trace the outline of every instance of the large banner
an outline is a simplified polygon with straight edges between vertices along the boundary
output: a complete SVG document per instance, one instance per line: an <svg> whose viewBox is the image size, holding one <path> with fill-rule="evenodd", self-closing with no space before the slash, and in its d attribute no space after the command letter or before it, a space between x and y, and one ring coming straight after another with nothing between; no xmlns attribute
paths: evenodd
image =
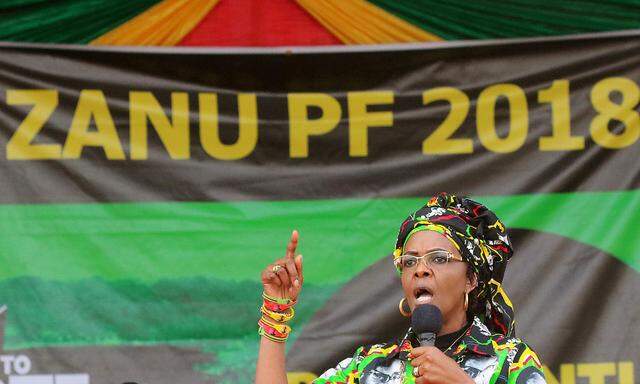
<svg viewBox="0 0 640 384"><path fill-rule="evenodd" d="M516 309L517 333L541 355L549 384L632 383L640 381L640 32L559 38L338 49L203 50L199 49L116 49L0 44L0 304L0 384L195 383L251 383L254 374L258 345L257 324L261 296L260 270L283 254L291 229L299 229L306 276L288 348L289 383L306 383L365 343L383 342L404 332L409 325L396 309L403 292L390 257L399 223L439 190L468 195L494 209L510 230L516 249L504 281Z"/></svg>

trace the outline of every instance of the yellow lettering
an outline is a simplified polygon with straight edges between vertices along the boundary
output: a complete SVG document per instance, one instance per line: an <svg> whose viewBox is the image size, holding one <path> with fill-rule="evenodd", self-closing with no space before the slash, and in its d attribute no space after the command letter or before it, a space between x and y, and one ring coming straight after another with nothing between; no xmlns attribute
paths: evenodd
<svg viewBox="0 0 640 384"><path fill-rule="evenodd" d="M130 124L131 158L137 160L143 160L148 158L148 130L147 121L151 122L168 153L172 159L188 159L190 155L189 116L188 93L176 92L171 93L171 109L172 121L171 123L157 100L151 92L145 92L131 91L130 96Z"/></svg>
<svg viewBox="0 0 640 384"><path fill-rule="evenodd" d="M391 111L368 112L367 107L370 105L392 104L394 99L393 91L369 91L367 92L349 92L347 96L348 100L349 122L349 154L353 157L364 157L368 155L368 127L375 127L392 126L393 122L393 116Z"/></svg>
<svg viewBox="0 0 640 384"><path fill-rule="evenodd" d="M422 152L425 154L460 154L473 152L473 140L468 138L450 138L460 127L466 118L470 107L470 102L468 97L464 92L452 87L437 87L424 92L423 95L423 103L426 105L438 101L447 101L451 106L449 113L443 121L432 134L425 139L422 144Z"/></svg>
<svg viewBox="0 0 640 384"><path fill-rule="evenodd" d="M73 159L80 158L83 148L87 146L102 147L107 158L113 160L121 160L126 158L122 147L111 115L103 92L99 90L82 90L76 108L62 154L62 158ZM94 119L96 131L88 131L92 118Z"/></svg>
<svg viewBox="0 0 640 384"><path fill-rule="evenodd" d="M591 92L591 101L598 114L591 122L590 129L593 140L599 145L605 148L616 149L620 149L634 144L640 137L640 115L635 109L640 101L640 90L637 84L633 81L629 79L620 77L615 77L602 80L595 84ZM618 133L611 132L609 124L612 121L619 121L625 129ZM609 99L612 92L619 92L622 97L621 104L615 103Z"/></svg>
<svg viewBox="0 0 640 384"><path fill-rule="evenodd" d="M525 94L521 88L514 84L497 84L487 88L480 93L477 103L477 128L480 141L485 147L491 151L501 153L506 153L513 152L520 148L525 142L528 131L528 117L527 102ZM506 97L509 103L510 128L507 137L503 138L499 137L497 133L495 121L495 108L497 99L502 96Z"/></svg>
<svg viewBox="0 0 640 384"><path fill-rule="evenodd" d="M255 148L258 136L257 98L255 94L238 94L239 129L238 140L233 144L225 144L220 140L219 131L218 103L216 94L210 93L200 93L199 98L200 122L200 136L203 148L213 158L224 160L235 160L243 158L250 154Z"/></svg>
<svg viewBox="0 0 640 384"><path fill-rule="evenodd" d="M42 129L58 105L58 92L55 90L7 90L7 105L33 105L33 107L19 126L8 142L6 155L8 160L32 160L59 159L61 155L61 144L32 144L33 140Z"/></svg>
<svg viewBox="0 0 640 384"><path fill-rule="evenodd" d="M290 156L293 158L304 158L308 157L309 143L309 136L326 134L336 127L341 117L341 107L337 100L328 94L316 93L293 93L288 95L288 102L290 126ZM313 106L320 108L322 112L322 117L317 119L309 119L308 108Z"/></svg>
<svg viewBox="0 0 640 384"><path fill-rule="evenodd" d="M571 133L570 108L570 103L569 80L557 80L553 82L551 87L538 91L538 101L541 103L551 103L552 125L552 136L539 137L539 147L541 151L557 151L580 150L584 149L584 137L580 136L573 136Z"/></svg>
<svg viewBox="0 0 640 384"><path fill-rule="evenodd" d="M607 376L615 376L616 372L616 368L614 363L586 363L582 364L577 364L577 375L581 377L585 377L589 378L589 384L605 384Z"/></svg>
<svg viewBox="0 0 640 384"><path fill-rule="evenodd" d="M619 362L618 367L618 372L619 384L635 384L634 377L634 367L633 362L629 361L627 362Z"/></svg>
<svg viewBox="0 0 640 384"><path fill-rule="evenodd" d="M560 381L555 377L552 372L547 366L543 366L543 371L545 375L548 384L575 384L576 380L575 375L575 364L560 364Z"/></svg>

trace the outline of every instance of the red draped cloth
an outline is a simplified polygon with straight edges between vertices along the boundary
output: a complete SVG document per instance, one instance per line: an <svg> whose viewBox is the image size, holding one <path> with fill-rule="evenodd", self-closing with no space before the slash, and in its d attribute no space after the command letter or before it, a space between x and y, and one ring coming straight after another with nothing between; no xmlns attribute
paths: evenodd
<svg viewBox="0 0 640 384"><path fill-rule="evenodd" d="M185 46L286 46L309 45L332 45L343 44L329 32L293 0L222 0L213 9L178 45Z"/></svg>

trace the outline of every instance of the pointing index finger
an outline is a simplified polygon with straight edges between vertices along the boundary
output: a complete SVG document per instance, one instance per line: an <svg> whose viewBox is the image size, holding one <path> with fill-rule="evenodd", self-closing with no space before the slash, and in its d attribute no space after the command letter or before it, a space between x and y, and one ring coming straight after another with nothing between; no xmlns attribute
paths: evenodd
<svg viewBox="0 0 640 384"><path fill-rule="evenodd" d="M286 253L286 258L293 260L295 255L296 247L297 249L298 239L299 235L297 230L293 230L291 237L287 246Z"/></svg>

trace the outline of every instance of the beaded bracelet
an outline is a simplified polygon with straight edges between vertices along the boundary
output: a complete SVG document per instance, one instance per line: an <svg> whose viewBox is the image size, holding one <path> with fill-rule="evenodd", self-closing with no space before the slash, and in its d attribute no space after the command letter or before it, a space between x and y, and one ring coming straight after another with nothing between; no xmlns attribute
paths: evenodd
<svg viewBox="0 0 640 384"><path fill-rule="evenodd" d="M263 292L262 297L266 300L280 304L287 305L291 305L295 304L295 301L289 298L279 298L271 296Z"/></svg>
<svg viewBox="0 0 640 384"><path fill-rule="evenodd" d="M258 334L265 337L270 340L275 342L284 343L287 339L291 331L291 327L283 323L291 320L295 314L293 307L297 301L287 298L279 298L271 296L263 292L263 305L261 309L262 316L258 322L259 327Z"/></svg>
<svg viewBox="0 0 640 384"><path fill-rule="evenodd" d="M284 329L279 330L266 323L262 318L257 324L259 324L258 334L265 337L270 340L275 342L284 343L287 339L291 330L287 325Z"/></svg>
<svg viewBox="0 0 640 384"><path fill-rule="evenodd" d="M294 308L290 307L286 312L282 312L270 310L265 304L261 308L261 313L275 321L280 322L288 322L294 317L295 313Z"/></svg>
<svg viewBox="0 0 640 384"><path fill-rule="evenodd" d="M261 326L266 326L266 327L274 329L279 333L284 336L288 335L291 331L291 327L285 324L280 324L276 323L269 319L263 316L264 317L261 317L258 323Z"/></svg>
<svg viewBox="0 0 640 384"><path fill-rule="evenodd" d="M286 336L284 337L279 337L269 334L264 328L260 327L258 331L258 334L265 337L270 340L274 342L282 343L286 342L287 338Z"/></svg>
<svg viewBox="0 0 640 384"><path fill-rule="evenodd" d="M284 312L288 310L290 307L291 309L293 305L288 305L280 304L268 301L269 300L264 300L263 303L264 306L271 311L278 312ZM295 303L296 302L292 303L295 304Z"/></svg>
<svg viewBox="0 0 640 384"><path fill-rule="evenodd" d="M268 309L275 312L284 312L295 305L297 303L295 300L278 298L270 296L263 292L263 305Z"/></svg>

